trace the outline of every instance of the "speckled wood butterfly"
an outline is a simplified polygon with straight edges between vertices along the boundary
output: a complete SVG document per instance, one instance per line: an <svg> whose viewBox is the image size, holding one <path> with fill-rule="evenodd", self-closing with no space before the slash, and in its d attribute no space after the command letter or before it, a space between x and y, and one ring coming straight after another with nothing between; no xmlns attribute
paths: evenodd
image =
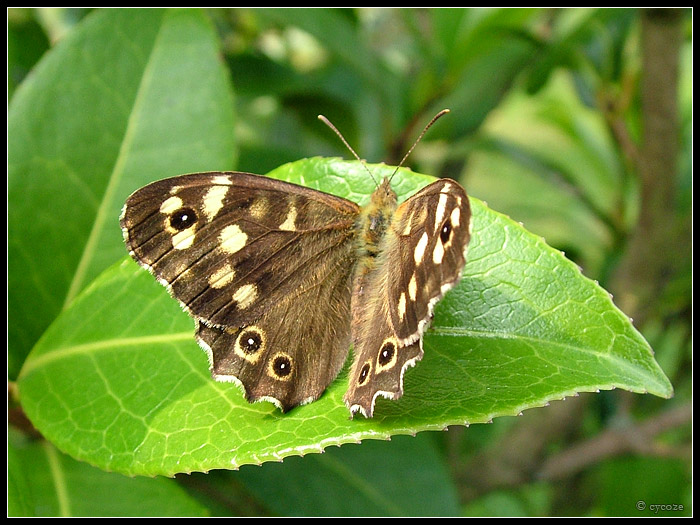
<svg viewBox="0 0 700 525"><path fill-rule="evenodd" d="M196 339L208 354L214 379L241 384L249 401L268 400L284 410L316 400L340 372L352 343L354 358L344 399L352 415L358 411L371 418L378 394L395 400L403 394L403 372L422 358L422 335L431 319L434 305L460 278L470 234L471 207L465 190L453 180L439 178L399 205L388 177L378 184L369 204L362 208L349 200L298 185L238 171L188 174L151 183L132 194L126 201L120 221L129 254L158 279L196 321ZM423 133L443 114L444 110L427 125Z"/></svg>

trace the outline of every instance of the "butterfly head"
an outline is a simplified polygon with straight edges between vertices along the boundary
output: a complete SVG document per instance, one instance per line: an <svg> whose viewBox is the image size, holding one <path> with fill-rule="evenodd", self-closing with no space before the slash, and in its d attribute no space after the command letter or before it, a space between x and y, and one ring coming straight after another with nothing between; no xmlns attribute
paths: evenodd
<svg viewBox="0 0 700 525"><path fill-rule="evenodd" d="M384 178L375 191L371 194L371 202L373 206L396 209L397 201L397 194L391 187L391 180L388 176Z"/></svg>

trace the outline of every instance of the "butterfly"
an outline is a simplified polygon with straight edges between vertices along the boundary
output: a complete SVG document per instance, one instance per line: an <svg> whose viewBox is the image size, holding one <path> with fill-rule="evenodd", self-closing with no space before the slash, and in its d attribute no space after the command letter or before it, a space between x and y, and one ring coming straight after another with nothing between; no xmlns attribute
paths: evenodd
<svg viewBox="0 0 700 525"><path fill-rule="evenodd" d="M403 372L423 357L422 336L432 318L434 304L460 280L471 232L471 212L467 192L454 180L438 179L399 204L389 176L380 181L365 207L340 197L287 182L243 172L210 172L183 175L151 183L133 193L126 201L119 221L130 256L157 278L195 321L196 339L208 355L213 379L240 384L248 401L270 400L283 411L316 400L341 371L352 345L354 355L344 399L352 417L358 411L369 419L379 395L395 400L403 394ZM339 132L321 116L358 158ZM422 135L446 110L438 114L423 131Z"/></svg>

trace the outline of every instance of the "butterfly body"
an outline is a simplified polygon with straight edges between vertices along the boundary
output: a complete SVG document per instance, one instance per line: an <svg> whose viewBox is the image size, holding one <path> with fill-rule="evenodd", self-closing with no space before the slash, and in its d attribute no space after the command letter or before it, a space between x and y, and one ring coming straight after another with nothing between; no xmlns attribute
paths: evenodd
<svg viewBox="0 0 700 525"><path fill-rule="evenodd" d="M219 172L185 175L152 183L133 193L126 202L120 221L130 255L157 278L196 321L196 338L209 356L212 375L216 380L240 383L249 401L270 400L283 410L318 399L343 366L352 345L354 355L345 402L352 414L358 411L371 418L378 394L395 399L403 393L403 371L422 357L422 335L430 320L435 302L459 280L469 239L470 210L467 195L458 183L441 178L399 205L388 179L383 180L364 209L348 200L308 188L247 173Z"/></svg>

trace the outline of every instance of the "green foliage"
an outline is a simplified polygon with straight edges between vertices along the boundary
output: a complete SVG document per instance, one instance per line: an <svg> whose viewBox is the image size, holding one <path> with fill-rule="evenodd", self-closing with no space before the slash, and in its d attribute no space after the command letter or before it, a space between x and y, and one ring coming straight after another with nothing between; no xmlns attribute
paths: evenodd
<svg viewBox="0 0 700 525"><path fill-rule="evenodd" d="M10 375L14 377L28 351L63 308L104 269L123 255L123 242L116 217L130 192L147 181L182 172L232 168L234 160L233 114L231 90L217 56L216 40L210 23L200 12L141 11L138 16L127 10L95 11L39 64L14 95L8 116L8 210L8 306L13 319L9 329Z"/></svg>
<svg viewBox="0 0 700 525"><path fill-rule="evenodd" d="M98 515L121 516L139 515L150 516L207 516L207 510L178 486L165 479L131 478L102 471L61 453L50 442L26 440L13 430L9 436L8 465L8 516L93 516Z"/></svg>
<svg viewBox="0 0 700 525"><path fill-rule="evenodd" d="M619 129L625 125L632 146L640 134L638 11L626 10L440 9L109 10L10 11L8 34L8 312L8 375L13 399L44 437L36 442L12 428L8 445L8 514L13 515L201 515L205 514L350 515L529 515L589 513L642 516L625 502L682 503L689 512L689 469L681 460L611 461L583 477L483 490L464 481L485 479L498 461L462 475L464 465L487 450L497 460L508 437L550 407L445 434L417 432L485 422L584 392L615 388L670 397L676 385L675 407L690 397L689 281L690 259L679 253L681 272L670 276L655 318L643 327L658 354L659 367L649 345L592 277L607 285L636 221L640 203L633 156ZM359 163L333 159L348 152L314 117L327 114L362 156L397 164L426 120L445 106L453 111L435 126L409 160L422 173L460 178L472 198L474 233L462 282L438 306L425 342L425 359L406 373L405 396L397 402L379 400L374 420L350 419L341 399L347 382L344 372L318 401L282 414L268 403L246 404L237 386L211 381L205 355L194 342L192 321L155 281L126 257L117 218L127 194L150 181L187 172L237 169L284 178L364 203L374 187ZM569 436L594 437L612 425L631 424L629 406L643 420L670 403L647 395L617 404L618 396L597 396L583 418L572 418L571 431L547 447L548 454L570 445ZM682 66L682 142L678 223L690 217L692 78ZM396 179L399 193L405 197L432 179L403 169ZM684 429L671 427L663 447L688 442ZM663 473L663 482L635 486L630 477L648 477L649 469ZM126 478L122 474L152 476L225 469L171 479ZM494 209L507 213L534 233Z"/></svg>
<svg viewBox="0 0 700 525"><path fill-rule="evenodd" d="M303 458L291 458L282 464L271 463L264 468L247 466L241 469L239 478L255 496L269 503L272 511L280 515L301 516L305 515L354 516L454 516L459 512L456 494L445 467L426 433L415 438L404 436L395 437L389 442L368 441L359 446L335 447L327 449L323 455L313 454ZM424 492L430 486L431 498L425 498ZM405 479L411 479L413 483L406 483Z"/></svg>

